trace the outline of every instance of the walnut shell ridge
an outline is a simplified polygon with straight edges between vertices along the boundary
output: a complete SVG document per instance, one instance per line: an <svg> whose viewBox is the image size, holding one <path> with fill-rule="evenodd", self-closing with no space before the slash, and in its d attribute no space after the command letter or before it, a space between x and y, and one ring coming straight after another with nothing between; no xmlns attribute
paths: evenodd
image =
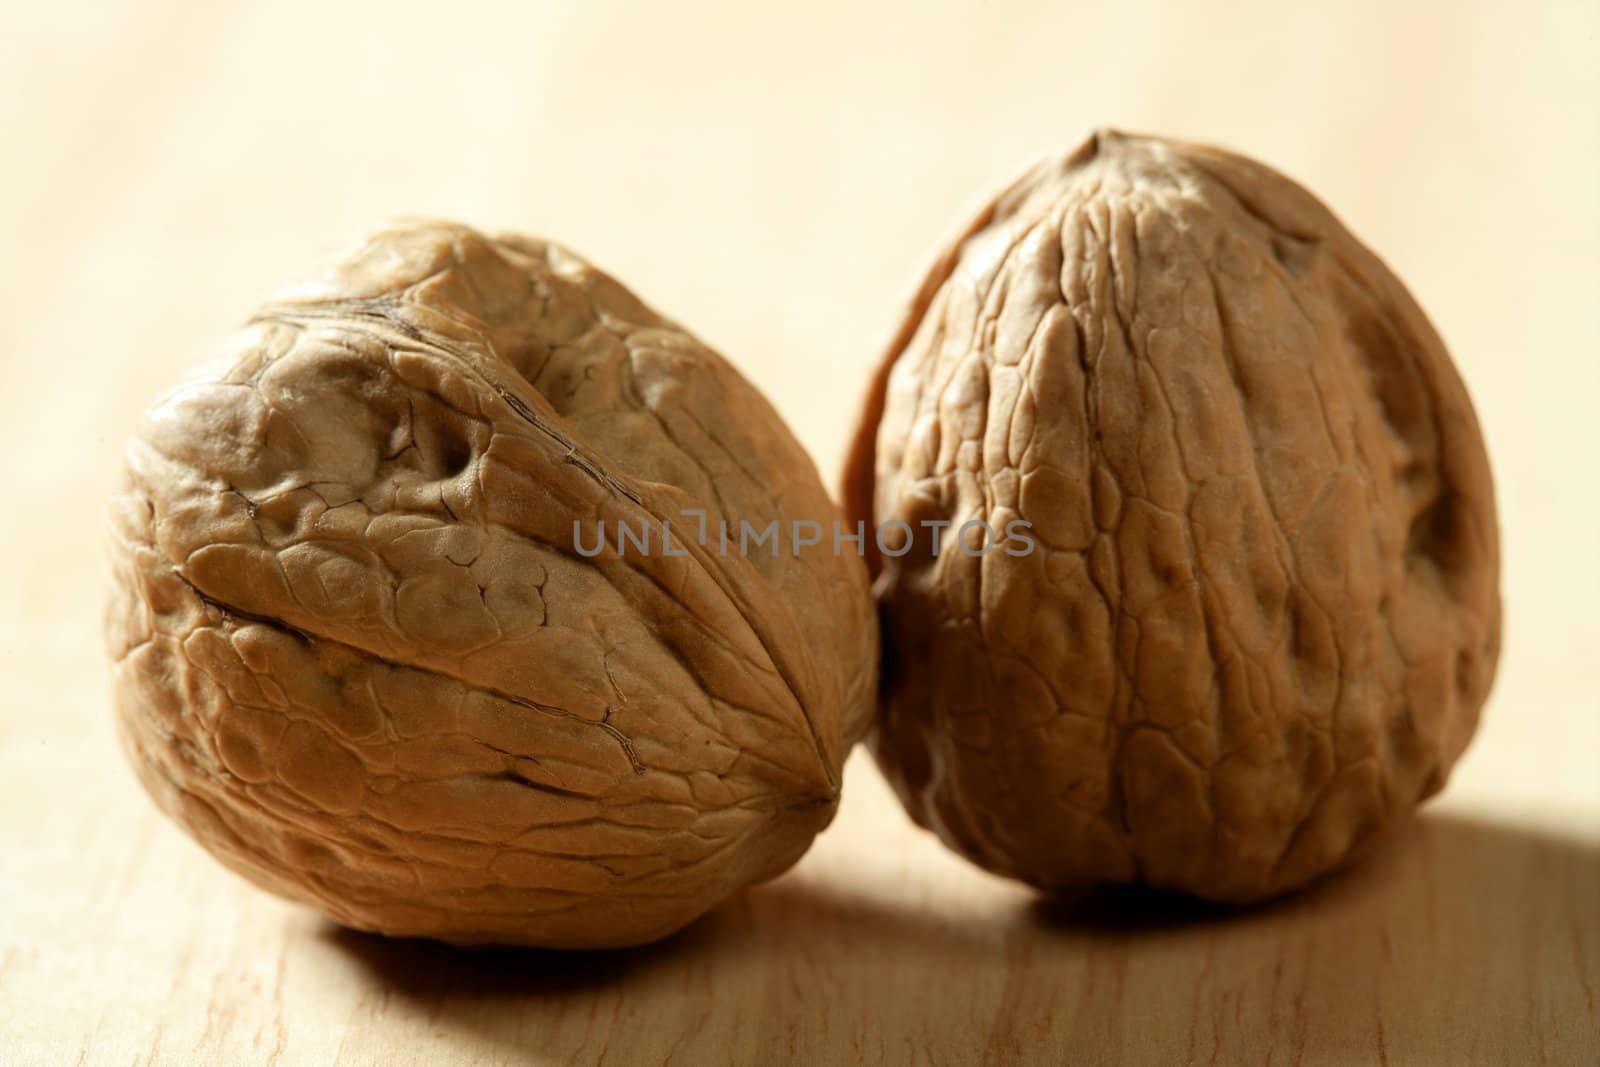
<svg viewBox="0 0 1600 1067"><path fill-rule="evenodd" d="M882 711L868 743L912 817L976 864L1046 889L1136 882L1233 902L1261 898L1298 886L1335 867L1442 785L1471 736L1493 678L1499 648L1498 537L1489 464L1471 403L1440 339L1401 283L1306 190L1262 165L1217 149L1103 130L1074 151L1040 161L1003 189L936 256L881 363L846 467L844 497L850 519L907 522L919 535L905 556L872 556L885 650ZM1028 521L1031 553L934 551L925 523L981 520L997 531Z"/></svg>
<svg viewBox="0 0 1600 1067"><path fill-rule="evenodd" d="M810 460L765 399L721 357L574 254L544 241L422 221L379 232L330 269L265 306L210 368L151 405L127 448L124 479L110 506L114 587L107 624L119 734L139 777L158 805L226 865L259 885L360 929L457 941L577 948L635 944L670 934L745 886L785 871L835 813L843 757L867 727L876 693L877 630L862 560L823 552L724 552L697 537L699 523L811 520L829 527L837 514ZM615 538L617 522L656 532L652 552ZM607 547L592 557L576 551L605 523Z"/></svg>

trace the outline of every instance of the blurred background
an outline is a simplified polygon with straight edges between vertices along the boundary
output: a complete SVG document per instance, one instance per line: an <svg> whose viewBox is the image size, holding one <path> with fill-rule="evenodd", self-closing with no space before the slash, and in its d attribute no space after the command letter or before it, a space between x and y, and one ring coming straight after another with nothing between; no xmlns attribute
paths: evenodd
<svg viewBox="0 0 1600 1067"><path fill-rule="evenodd" d="M969 203L1034 155L1075 143L1100 124L1217 143L1260 158L1310 187L1405 280L1447 340L1477 405L1495 467L1503 525L1507 630L1498 684L1478 738L1438 807L1443 814L1578 836L1587 879L1600 832L1600 499L1594 465L1600 452L1600 6L1593 2L1180 5L1176 3L642 4L31 3L7 3L0 29L0 361L0 475L8 489L0 530L0 826L7 848L0 893L17 903L0 925L0 1003L34 1019L31 1047L49 1063L62 989L103 952L168 979L150 957L177 932L127 942L115 896L143 893L151 930L280 913L218 871L150 812L113 750L100 649L101 507L124 437L143 403L226 337L270 292L395 215L436 215L546 235L577 249L726 354L772 397L833 485L863 385L918 264ZM909 829L865 760L851 764L845 814L791 879L873 884L875 864L934 900L946 883L970 903L997 889ZM1593 975L1596 917L1592 898L1575 913L1566 977ZM84 987L102 1027L141 1000ZM161 877L131 873L143 848L164 857Z"/></svg>

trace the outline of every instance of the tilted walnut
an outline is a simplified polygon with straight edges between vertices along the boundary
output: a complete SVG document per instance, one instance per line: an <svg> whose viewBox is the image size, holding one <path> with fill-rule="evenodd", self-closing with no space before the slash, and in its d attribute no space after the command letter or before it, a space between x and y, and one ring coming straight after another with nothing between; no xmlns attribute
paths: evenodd
<svg viewBox="0 0 1600 1067"><path fill-rule="evenodd" d="M862 562L850 552L727 552L694 536L701 521L833 521L835 512L809 459L761 395L714 352L570 252L542 241L423 222L381 232L323 275L270 303L229 346L218 366L156 402L128 447L124 483L112 501L116 588L108 623L121 736L143 783L163 808L231 869L358 928L459 941L586 947L635 944L671 933L744 886L786 870L835 813L843 758L871 717L877 666L876 630ZM657 538L646 553L610 534L599 555L574 550L595 540L602 524Z"/></svg>

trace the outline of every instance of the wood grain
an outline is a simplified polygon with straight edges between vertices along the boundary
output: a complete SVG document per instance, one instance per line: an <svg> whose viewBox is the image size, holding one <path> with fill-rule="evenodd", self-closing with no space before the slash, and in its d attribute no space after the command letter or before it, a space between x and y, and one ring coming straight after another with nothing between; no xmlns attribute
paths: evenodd
<svg viewBox="0 0 1600 1067"><path fill-rule="evenodd" d="M6 890L25 910L9 917L0 981L11 1062L216 1063L464 1064L793 1062L798 1063L1582 1063L1600 1044L1594 992L1600 984L1600 843L1442 812L1423 817L1346 875L1272 907L1239 912L1156 895L1105 894L1047 901L973 871L906 826L869 762L853 762L841 821L795 873L742 897L665 944L617 953L474 952L353 933L260 895L216 868L148 810L126 775L86 773L78 800L101 814L7 810L6 835L50 832ZM10 795L50 795L57 766L7 776Z"/></svg>
<svg viewBox="0 0 1600 1067"><path fill-rule="evenodd" d="M784 15L753 5L221 4L9 4L0 41L0 294L0 475L6 487L0 561L0 1064L943 1063L1595 1064L1600 1059L1600 587L1596 396L1600 394L1600 196L1600 7L1588 2L1293 5L815 5ZM919 259L978 192L1026 158L1105 123L1222 143L1268 160L1313 188L1405 278L1441 329L1477 402L1498 480L1506 558L1506 652L1480 734L1444 795L1352 872L1273 907L1234 913L1141 894L1046 901L972 869L910 826L866 758L852 759L840 817L796 869L657 947L617 954L469 953L348 933L240 884L156 815L114 750L100 649L101 505L135 412L286 280L392 214L433 213L554 236L578 248L727 352L774 399L826 471L836 469L872 356Z"/></svg>

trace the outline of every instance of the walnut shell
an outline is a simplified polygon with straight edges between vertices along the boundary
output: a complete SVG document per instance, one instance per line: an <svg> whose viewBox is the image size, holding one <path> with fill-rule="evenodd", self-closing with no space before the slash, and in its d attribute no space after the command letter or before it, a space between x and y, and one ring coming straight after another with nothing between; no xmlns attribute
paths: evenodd
<svg viewBox="0 0 1600 1067"><path fill-rule="evenodd" d="M1376 832L1439 788L1472 734L1494 673L1499 643L1498 540L1489 465L1470 401L1436 333L1398 280L1307 191L1258 163L1212 148L1103 131L1073 152L1038 163L999 193L935 260L882 364L846 470L846 508L852 519L906 522L919 536L905 555L873 558L885 649L883 712L869 743L912 817L976 864L1048 889L1133 881L1236 902L1283 892L1339 865ZM974 526L962 550L932 551L929 522L988 521L995 539Z"/></svg>
<svg viewBox="0 0 1600 1067"><path fill-rule="evenodd" d="M854 554L720 551L718 523L836 519L813 465L766 400L719 356L572 253L540 240L424 222L382 231L323 275L270 303L234 340L217 366L152 405L127 449L124 483L111 502L115 591L107 623L121 736L142 781L161 807L228 866L260 885L361 929L458 941L585 947L637 944L673 932L736 891L790 867L836 811L843 756L868 725L876 689L877 636L864 565Z"/></svg>

